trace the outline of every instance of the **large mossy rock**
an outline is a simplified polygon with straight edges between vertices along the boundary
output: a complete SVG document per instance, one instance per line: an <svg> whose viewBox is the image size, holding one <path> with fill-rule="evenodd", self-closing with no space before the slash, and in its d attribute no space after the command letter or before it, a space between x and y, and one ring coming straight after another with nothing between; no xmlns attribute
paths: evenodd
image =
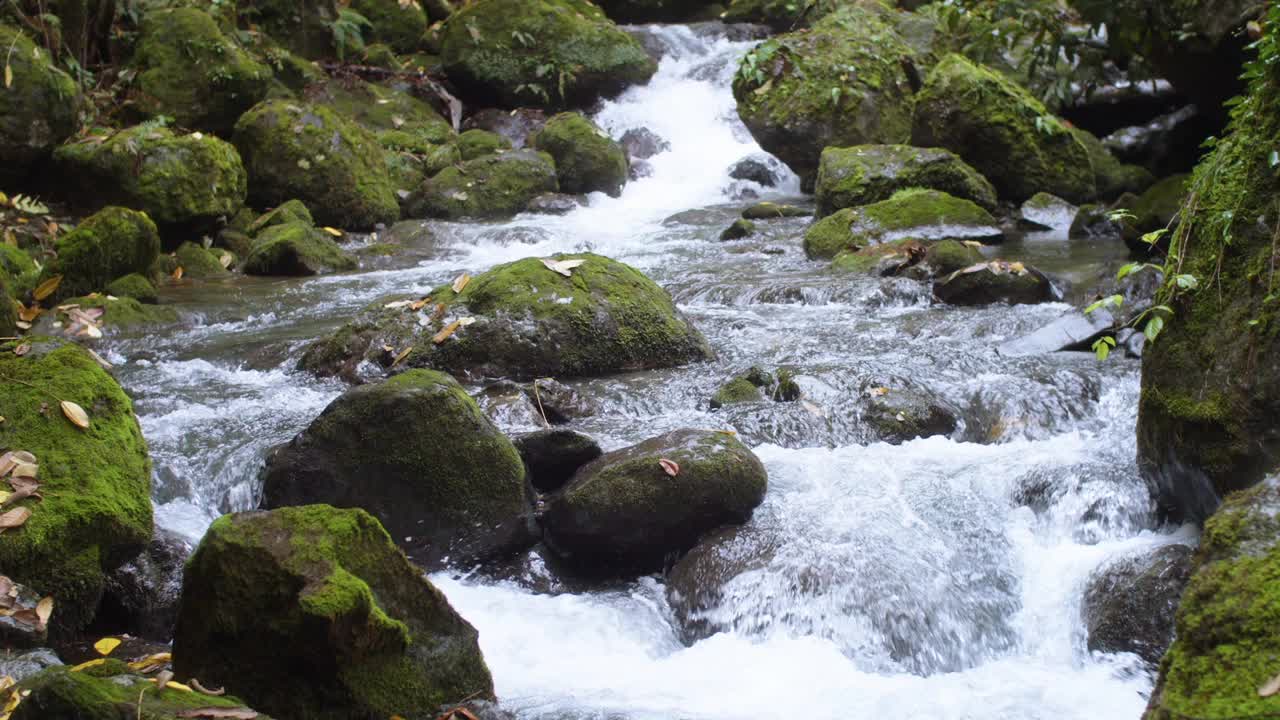
<svg viewBox="0 0 1280 720"><path fill-rule="evenodd" d="M953 53L942 60L930 73L917 99L911 145L945 148L956 153L993 183L1002 198L1021 203L1039 192L1047 192L1075 203L1088 202L1098 195L1088 148L1035 97L1007 77Z"/></svg>
<svg viewBox="0 0 1280 720"><path fill-rule="evenodd" d="M15 343L0 346L0 432L0 447L15 451L24 450L36 456L42 500L20 502L33 513L22 528L0 533L0 567L9 577L55 599L55 610L50 623L51 636L64 639L85 628L93 617L104 587L105 573L141 551L152 535L151 468L145 442L128 396L87 351L72 343L44 338L25 339L31 350L21 358L13 353ZM91 422L86 430L73 425L60 411L59 400L77 403L88 413Z"/></svg>
<svg viewBox="0 0 1280 720"><path fill-rule="evenodd" d="M77 132L80 126L81 96L74 80L55 66L49 54L39 50L26 34L11 27L0 24L0 43L5 53L5 66L12 75L12 81L6 88L0 88L0 183L10 184L20 182L59 144Z"/></svg>
<svg viewBox="0 0 1280 720"><path fill-rule="evenodd" d="M912 189L897 192L886 200L861 207L842 209L814 223L804 234L804 249L809 259L828 259L846 251L908 239L927 241L972 238L983 239L998 238L1001 234L994 217L984 209L971 201L933 190Z"/></svg>
<svg viewBox="0 0 1280 720"><path fill-rule="evenodd" d="M397 53L410 54L420 50L429 24L427 14L419 2L400 2L400 0L353 0L350 7L368 20L372 26L365 31L363 39L368 42L377 43L384 43Z"/></svg>
<svg viewBox="0 0 1280 720"><path fill-rule="evenodd" d="M249 177L249 198L256 206L274 206L295 198L307 203L317 223L355 230L371 229L379 223L393 223L399 218L399 207L381 148L373 134L324 106L278 100L270 100L259 104L242 116L236 125L233 142L240 153Z"/></svg>
<svg viewBox="0 0 1280 720"><path fill-rule="evenodd" d="M58 239L55 246L56 256L45 268L42 278L62 277L54 297L61 298L101 291L116 278L135 273L146 274L161 251L160 237L155 223L144 213L121 207L110 206L87 218L67 234Z"/></svg>
<svg viewBox="0 0 1280 720"><path fill-rule="evenodd" d="M451 81L473 102L504 106L576 107L589 105L600 98L617 94L629 86L646 82L656 70L656 64L645 52L639 42L613 24L596 5L586 0L477 0L451 15L442 32L441 60Z"/></svg>
<svg viewBox="0 0 1280 720"><path fill-rule="evenodd" d="M17 324L18 320L16 308L13 299L12 281L8 272L0 267L0 337L13 337L17 335Z"/></svg>
<svg viewBox="0 0 1280 720"><path fill-rule="evenodd" d="M1156 181L1151 172L1142 166L1122 163L1099 138L1087 131L1074 126L1071 131L1087 150L1093 167L1098 198L1102 200L1110 201L1125 193L1143 193Z"/></svg>
<svg viewBox="0 0 1280 720"><path fill-rule="evenodd" d="M147 13L142 22L140 39L135 57L137 67L138 107L150 115L170 116L182 127L222 133L229 132L243 113L266 97L272 78L271 70L223 34L216 21L207 13L191 6Z"/></svg>
<svg viewBox="0 0 1280 720"><path fill-rule="evenodd" d="M597 126L580 113L566 112L552 117L530 141L533 148L547 153L554 159L560 192L571 194L602 192L614 197L620 196L628 176L628 163L626 154L622 147Z"/></svg>
<svg viewBox="0 0 1280 720"><path fill-rule="evenodd" d="M691 549L702 536L720 527L745 523L766 495L767 473L759 459L730 433L682 429L602 456L579 470L567 486L549 502L542 520L545 540L556 553L575 566L591 572L646 571L660 570L666 558ZM678 465L677 475L671 476L660 460L666 460Z"/></svg>
<svg viewBox="0 0 1280 720"><path fill-rule="evenodd" d="M308 88L307 95L312 102L330 108L343 117L354 121L378 136L384 147L393 142L383 139L385 135L404 146L420 150L429 149L455 140L455 133L449 122L429 104L413 95L409 90L361 81L351 78L333 80Z"/></svg>
<svg viewBox="0 0 1280 720"><path fill-rule="evenodd" d="M253 247L242 268L246 274L268 276L310 276L355 269L358 264L356 260L340 248L329 235L305 222L295 221L270 226L256 236Z"/></svg>
<svg viewBox="0 0 1280 720"><path fill-rule="evenodd" d="M185 233L207 231L222 218L230 218L243 207L247 192L247 175L237 151L231 144L212 136L197 134L178 135L168 129L137 126L115 133L95 135L90 141L65 145L57 149L54 156L60 174L79 189L75 202L95 209L110 204L121 205L146 212L160 228Z"/></svg>
<svg viewBox="0 0 1280 720"><path fill-rule="evenodd" d="M1189 186L1190 195L1177 227L1171 232L1170 257L1178 258L1179 272L1199 279L1197 292L1178 292L1173 278L1156 299L1173 308L1162 334L1144 352L1138 427L1139 465L1162 510L1176 517L1202 521L1228 492L1251 486L1280 462L1280 369L1272 359L1280 355L1280 318L1276 313L1271 268L1274 262L1275 238L1280 221L1275 204L1280 181L1268 158L1271 148L1280 147L1280 73L1270 65L1238 107L1227 136L1197 168Z"/></svg>
<svg viewBox="0 0 1280 720"><path fill-rule="evenodd" d="M897 191L912 188L921 188L941 191L973 202L990 211L995 209L997 198L994 187L978 172L952 152L938 148L917 148L904 145L864 145L845 148L829 147L821 153L815 191L818 217L827 216L840 209L866 205L889 199Z"/></svg>
<svg viewBox="0 0 1280 720"><path fill-rule="evenodd" d="M514 548L528 537L524 517L530 512L525 497L525 470L515 446L494 426L456 380L439 372L413 369L383 382L353 388L333 402L309 427L270 456L264 474L264 507L270 508L317 503L361 508L375 515L416 560L435 566L445 559L466 564Z"/></svg>
<svg viewBox="0 0 1280 720"><path fill-rule="evenodd" d="M408 307L385 308L380 302L333 335L310 346L302 361L303 367L323 375L355 375L364 361L387 368L393 361L382 347L412 348L402 361L407 366L436 368L458 375L520 378L597 376L628 371L670 367L710 358L713 353L703 337L679 311L666 291L635 269L606 257L586 253L554 256L549 262L583 261L567 277L547 267L543 259L529 258L498 266L470 280L459 294L446 285L431 292L431 303L416 311ZM452 327L437 344L432 337ZM443 305L443 315L436 310L436 304Z"/></svg>
<svg viewBox="0 0 1280 720"><path fill-rule="evenodd" d="M550 155L532 150L519 150L481 157L446 168L422 184L405 202L404 212L408 217L453 219L466 218L501 218L510 217L524 210L531 200L544 193L557 192L559 188L555 164Z"/></svg>
<svg viewBox="0 0 1280 720"><path fill-rule="evenodd" d="M1271 718L1280 716L1280 695L1263 696L1260 689L1271 684L1277 673L1276 658L1280 656L1280 532L1280 477L1273 475L1255 486L1230 496L1206 524L1192 563L1191 577L1177 610L1175 640L1161 661L1160 674L1143 720L1237 720L1241 718Z"/></svg>
<svg viewBox="0 0 1280 720"><path fill-rule="evenodd" d="M810 29L788 33L762 43L746 55L732 85L740 116L762 148L778 157L800 176L804 187L812 187L824 147L905 143L911 138L914 101L911 77L915 53L875 9L852 5L824 18Z"/></svg>
<svg viewBox="0 0 1280 720"><path fill-rule="evenodd" d="M477 634L415 566L411 565L376 519L362 510L317 505L225 516L215 521L187 565L173 650L176 674L227 688L256 707L281 717L344 720L352 718L428 717L442 707L473 698L492 699L493 684L477 643Z"/></svg>

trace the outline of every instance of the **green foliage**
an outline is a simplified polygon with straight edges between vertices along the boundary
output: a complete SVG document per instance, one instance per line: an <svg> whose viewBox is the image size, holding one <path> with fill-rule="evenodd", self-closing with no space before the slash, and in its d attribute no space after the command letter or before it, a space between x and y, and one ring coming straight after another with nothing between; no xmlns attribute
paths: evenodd
<svg viewBox="0 0 1280 720"><path fill-rule="evenodd" d="M364 30L373 27L372 23L365 17L351 8L341 8L336 19L327 24L333 36L333 44L339 60L344 60L348 51L359 52L365 49Z"/></svg>

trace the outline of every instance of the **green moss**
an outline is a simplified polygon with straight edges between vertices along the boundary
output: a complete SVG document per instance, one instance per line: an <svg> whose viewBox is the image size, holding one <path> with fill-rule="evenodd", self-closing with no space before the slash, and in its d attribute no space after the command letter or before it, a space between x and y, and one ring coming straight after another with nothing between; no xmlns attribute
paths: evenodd
<svg viewBox="0 0 1280 720"><path fill-rule="evenodd" d="M936 270L938 274L946 275L985 261L984 257L979 249L956 240L944 240L930 246L927 252L927 260Z"/></svg>
<svg viewBox="0 0 1280 720"><path fill-rule="evenodd" d="M455 219L464 217L487 218L510 216L522 211L531 199L544 192L558 191L555 167L550 155L530 150L520 150L480 158L445 168L422 184L405 202L406 216Z"/></svg>
<svg viewBox="0 0 1280 720"><path fill-rule="evenodd" d="M0 337L11 337L16 336L18 329L16 325L18 319L13 297L8 273L0 268Z"/></svg>
<svg viewBox="0 0 1280 720"><path fill-rule="evenodd" d="M287 201L257 217L246 226L245 233L251 236L256 236L267 228L277 225L297 222L309 225L314 225L313 217L305 204L297 199Z"/></svg>
<svg viewBox="0 0 1280 720"><path fill-rule="evenodd" d="M856 211L852 208L845 208L814 222L806 231L804 237L804 248L807 256L811 259L833 258L843 252L856 250L864 246L855 239L852 232L852 224Z"/></svg>
<svg viewBox="0 0 1280 720"><path fill-rule="evenodd" d="M988 210L994 210L997 199L994 187L979 173L952 152L938 148L918 148L902 145L863 145L845 148L829 147L822 152L815 189L818 216L827 216L840 209L865 205L889 199L895 192L908 188L924 188L938 190L973 202Z"/></svg>
<svg viewBox="0 0 1280 720"><path fill-rule="evenodd" d="M975 203L934 190L909 189L898 191L887 200L862 207L843 209L814 223L805 234L805 251L810 258L830 258L842 252L903 239L934 240L962 237L988 237L999 233L992 216Z"/></svg>
<svg viewBox="0 0 1280 720"><path fill-rule="evenodd" d="M926 250L920 241L913 239L903 239L866 247L861 247L842 251L834 257L828 269L841 273L869 273L881 269L883 263L890 259L900 260L904 263L914 255L918 256L926 254Z"/></svg>
<svg viewBox="0 0 1280 720"><path fill-rule="evenodd" d="M5 25L0 25L0 45L5 48L5 65L13 77L13 82L0 93L0 176L0 182L7 185L22 181L30 170L46 158L51 150L76 132L80 126L79 112L82 99L72 78L55 67L53 58L49 53L37 51L36 46L25 33Z"/></svg>
<svg viewBox="0 0 1280 720"><path fill-rule="evenodd" d="M312 88L309 94L313 102L322 104L376 134L392 131L410 138L414 149L440 145L453 141L455 136L452 126L428 104L406 91L356 80L326 82L322 89Z"/></svg>
<svg viewBox="0 0 1280 720"><path fill-rule="evenodd" d="M333 58L335 54L332 25L338 18L338 8L334 3L323 0L257 0L252 6L253 17L256 25L273 39L292 52L308 59Z"/></svg>
<svg viewBox="0 0 1280 720"><path fill-rule="evenodd" d="M272 72L225 36L212 17L199 9L184 7L148 13L143 20L141 37L135 57L138 73L139 107L150 115L166 115L174 118L180 126L219 132L229 131L240 115L266 96Z"/></svg>
<svg viewBox="0 0 1280 720"><path fill-rule="evenodd" d="M355 269L357 263L323 232L305 223L296 221L268 227L257 236L255 246L243 265L244 273L254 275L283 275L302 276Z"/></svg>
<svg viewBox="0 0 1280 720"><path fill-rule="evenodd" d="M788 31L814 23L828 15L843 4L841 0L817 0L813 2L798 3L793 0L731 0L722 18L727 23L760 23L767 24L777 31Z"/></svg>
<svg viewBox="0 0 1280 720"><path fill-rule="evenodd" d="M133 273L116 279L106 286L106 295L122 298L131 298L143 303L154 304L158 299L157 290L150 280L140 273Z"/></svg>
<svg viewBox="0 0 1280 720"><path fill-rule="evenodd" d="M1111 200L1127 192L1142 193L1156 181L1151 172L1140 166L1122 164L1096 136L1089 132L1080 128L1072 127L1071 131L1087 150L1094 170L1098 196L1099 200Z"/></svg>
<svg viewBox="0 0 1280 720"><path fill-rule="evenodd" d="M495 133L478 129L474 129L463 132L458 136L456 144L462 160L470 160L511 149L512 145L508 139Z"/></svg>
<svg viewBox="0 0 1280 720"><path fill-rule="evenodd" d="M918 96L910 144L927 147L943 147L956 153L990 180L1002 197L1019 203L1043 190L1075 203L1087 202L1098 195L1089 153L1082 143L1028 91L1002 75L953 53L942 60L932 71Z"/></svg>
<svg viewBox="0 0 1280 720"><path fill-rule="evenodd" d="M317 223L355 230L370 229L379 223L390 223L399 218L399 207L383 156L383 150L369 132L325 107L279 101L267 101L256 106L239 119L233 140L242 157L249 176L250 198L257 206L274 206L296 197L312 209Z"/></svg>
<svg viewBox="0 0 1280 720"><path fill-rule="evenodd" d="M31 452L38 458L42 500L21 502L33 512L23 527L0 534L0 565L8 576L55 598L56 610L51 621L51 635L64 638L86 626L96 610L106 571L138 552L151 536L150 464L145 443L127 395L87 352L75 345L45 338L30 338L31 352L20 358L12 353L13 344L0 347L0 424L0 447ZM78 403L90 416L90 427L82 431L64 417L57 404L62 400Z"/></svg>
<svg viewBox="0 0 1280 720"><path fill-rule="evenodd" d="M96 294L91 296L66 299L63 304L69 305L74 304L83 309L101 308L105 311L100 323L107 328L113 327L126 328L148 325L174 324L178 319L177 311L170 307L143 303L131 297L111 296Z"/></svg>
<svg viewBox="0 0 1280 720"><path fill-rule="evenodd" d="M161 249L157 227L146 214L119 207L108 207L85 220L71 232L58 239L56 246L57 257L47 265L41 278L50 278L56 275L64 276L55 294L56 298L86 294L103 289L114 279L130 273L146 273Z"/></svg>
<svg viewBox="0 0 1280 720"><path fill-rule="evenodd" d="M720 408L727 405L760 401L762 397L759 388L744 376L732 380L720 387L712 397L710 403L712 409Z"/></svg>
<svg viewBox="0 0 1280 720"><path fill-rule="evenodd" d="M601 10L588 0L478 0L455 12L444 25L441 54L447 75L472 100L509 107L530 106L569 107L589 104L600 96L614 94L633 84L644 83L656 72L656 63L646 54L639 42L607 20Z"/></svg>
<svg viewBox="0 0 1280 720"><path fill-rule="evenodd" d="M749 220L739 218L721 233L720 238L721 241L730 241L744 238L756 233L756 224Z"/></svg>
<svg viewBox="0 0 1280 720"><path fill-rule="evenodd" d="M372 28L365 31L365 40L389 45L396 53L410 53L417 50L422 36L427 30L428 22L426 14L419 3L402 4L397 0L354 0L350 7L371 22Z"/></svg>
<svg viewBox="0 0 1280 720"><path fill-rule="evenodd" d="M766 220L813 216L812 212L803 208L766 201L763 201L749 207L743 211L742 218L749 220Z"/></svg>
<svg viewBox="0 0 1280 720"><path fill-rule="evenodd" d="M554 115L531 139L532 146L549 154L554 160L561 192L573 194L603 192L614 197L620 196L628 174L628 162L625 150L602 130L581 114L571 112Z"/></svg>
<svg viewBox="0 0 1280 720"><path fill-rule="evenodd" d="M231 254L226 251L209 249L191 242L184 242L174 253L179 266L183 268L183 277L202 279L221 277L228 275L227 266L222 265L222 258ZM235 261L232 256L228 262Z"/></svg>
<svg viewBox="0 0 1280 720"><path fill-rule="evenodd" d="M0 270L7 272L11 279L20 279L26 276L34 276L38 272L34 261L28 253L21 248L4 243L0 243ZM20 294L15 291L15 295Z"/></svg>

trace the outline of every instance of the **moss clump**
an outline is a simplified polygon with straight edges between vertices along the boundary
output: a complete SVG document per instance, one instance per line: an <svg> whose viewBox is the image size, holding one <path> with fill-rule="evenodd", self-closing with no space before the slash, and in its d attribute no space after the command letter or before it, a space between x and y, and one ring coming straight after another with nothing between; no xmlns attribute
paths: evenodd
<svg viewBox="0 0 1280 720"><path fill-rule="evenodd" d="M532 146L551 155L554 160L561 192L573 194L603 192L614 197L620 196L628 174L628 163L626 154L622 147L588 119L575 111L554 115L531 140Z"/></svg>
<svg viewBox="0 0 1280 720"><path fill-rule="evenodd" d="M769 220L786 218L807 217L812 216L813 212L803 208L767 201L763 201L746 208L742 213L742 218L749 220Z"/></svg>
<svg viewBox="0 0 1280 720"><path fill-rule="evenodd" d="M0 417L0 447L34 453L39 463L38 477L44 500L20 502L33 513L23 527L0 534L0 566L10 578L56 598L56 609L50 624L51 636L64 638L84 628L94 615L103 587L105 573L138 552L151 537L150 463L147 448L127 395L87 352L75 344L40 337L29 339L31 349L23 358L12 354L13 343L0 347ZM59 400L75 402L88 412L91 427L83 430L73 425L59 410Z"/></svg>
<svg viewBox="0 0 1280 720"><path fill-rule="evenodd" d="M373 27L365 31L364 40L386 44L397 53L411 53L417 50L428 25L427 15L419 3L402 3L397 0L353 0L351 8L369 20Z"/></svg>
<svg viewBox="0 0 1280 720"><path fill-rule="evenodd" d="M214 19L204 11L191 7L151 11L144 16L135 62L138 68L139 106L150 115L166 115L174 118L180 126L218 132L230 131L239 116L266 96L272 75L271 70L225 36Z"/></svg>
<svg viewBox="0 0 1280 720"><path fill-rule="evenodd" d="M710 408L717 409L726 405L761 401L762 397L759 387L748 379L744 377L738 377L726 383L717 390L710 400Z"/></svg>
<svg viewBox="0 0 1280 720"><path fill-rule="evenodd" d="M0 94L0 183L10 184L19 182L59 144L74 134L80 127L79 112L82 102L74 79L55 67L50 53L38 51L34 43L22 32L5 25L0 25L0 45L5 49L5 65L13 75L13 83Z"/></svg>
<svg viewBox="0 0 1280 720"><path fill-rule="evenodd" d="M1126 208L1132 216L1121 221L1121 234L1131 251L1138 257L1151 255L1154 247L1143 241L1142 237L1148 233L1167 229L1172 230L1189 192L1190 175L1181 174L1167 177L1152 185ZM1162 250L1168 247L1168 238L1162 238L1155 247Z"/></svg>
<svg viewBox="0 0 1280 720"><path fill-rule="evenodd" d="M994 219L987 211L972 202L933 190L910 189L897 192L887 200L863 207L843 209L813 224L805 235L805 251L810 258L831 258L842 252L909 238L925 241L969 237L987 238L1000 235Z"/></svg>
<svg viewBox="0 0 1280 720"><path fill-rule="evenodd" d="M445 24L442 37L441 56L448 77L473 101L507 107L571 107L588 105L602 96L614 95L632 84L645 83L656 70L656 63L646 54L639 42L610 22L599 8L587 0L476 0L453 14Z"/></svg>
<svg viewBox="0 0 1280 720"><path fill-rule="evenodd" d="M720 241L729 241L741 239L749 236L755 233L757 228L754 222L745 219L739 218L723 231L719 237Z"/></svg>
<svg viewBox="0 0 1280 720"><path fill-rule="evenodd" d="M9 281L9 294L15 297L23 297L35 286L39 278L40 271L29 254L21 248L9 245L5 243L0 243L0 271L7 273Z"/></svg>
<svg viewBox="0 0 1280 720"><path fill-rule="evenodd" d="M845 208L814 222L806 231L803 242L806 255L811 259L833 258L841 253L855 251L865 246L865 242L860 243L853 235L852 228L855 212L854 208Z"/></svg>
<svg viewBox="0 0 1280 720"><path fill-rule="evenodd" d="M840 273L884 273L893 274L916 265L927 253L927 247L919 240L908 238L865 247L856 247L842 251L834 257L828 269Z"/></svg>
<svg viewBox="0 0 1280 720"><path fill-rule="evenodd" d="M1088 202L1097 195L1093 169L1087 148L1028 91L1002 75L956 54L949 55L934 68L917 98L911 144L926 147L943 147L956 153L990 180L1003 198L1020 202L1043 190L1075 203Z"/></svg>
<svg viewBox="0 0 1280 720"><path fill-rule="evenodd" d="M209 249L191 242L186 242L177 248L174 255L179 267L183 267L183 277L202 279L214 278L226 276L231 262L235 259L226 251ZM223 265L223 257L228 257L228 265Z"/></svg>
<svg viewBox="0 0 1280 720"><path fill-rule="evenodd" d="M935 274L947 275L971 266L984 262L984 257L980 249L961 241L953 240L943 240L929 246L926 258L928 262L935 270Z"/></svg>
<svg viewBox="0 0 1280 720"><path fill-rule="evenodd" d="M818 172L815 194L818 216L822 217L844 208L861 206L889 199L896 192L910 188L923 188L937 190L974 202L987 210L994 210L997 199L995 189L987 179L953 153L939 148L917 148L904 145L864 145L845 148L829 147L822 152Z"/></svg>
<svg viewBox="0 0 1280 720"><path fill-rule="evenodd" d="M816 0L812 2L798 3L793 0L730 0L722 19L728 23L760 23L769 25L776 31L787 31L806 26L818 21L832 12L842 4L842 0Z"/></svg>
<svg viewBox="0 0 1280 720"><path fill-rule="evenodd" d="M559 191L555 165L548 154L530 150L519 150L483 157L448 167L426 181L405 201L406 216L421 218L493 218L508 217L522 211L532 199L542 193Z"/></svg>
<svg viewBox="0 0 1280 720"><path fill-rule="evenodd" d="M762 147L782 160L801 177L803 187L812 188L823 148L880 143L904 143L910 140L914 100L909 72L915 53L881 17L881 10L855 5L846 6L816 23L811 29L788 33L764 42L747 55L732 85L740 116Z"/></svg>
<svg viewBox="0 0 1280 720"><path fill-rule="evenodd" d="M361 81L349 80L329 81L320 88L310 88L308 95L316 104L322 104L376 134L394 131L401 136L407 136L414 149L436 146L454 141L455 135L452 126L428 104L406 91Z"/></svg>
<svg viewBox="0 0 1280 720"><path fill-rule="evenodd" d="M512 145L508 139L495 133L479 129L474 129L463 132L458 136L456 144L462 160L470 160L485 156L499 153L511 149Z"/></svg>
<svg viewBox="0 0 1280 720"><path fill-rule="evenodd" d="M143 275L138 273L132 273L112 281L106 288L106 294L112 296L120 298L132 298L142 303L155 304L158 300L158 293L152 282Z"/></svg>
<svg viewBox="0 0 1280 720"><path fill-rule="evenodd" d="M492 699L492 681L479 650L474 629L452 609L445 597L407 560L375 518L361 510L315 505L225 516L213 524L186 567L174 646L175 669L181 677L198 677L222 684L256 707L280 716L338 720L356 717L418 716L424 708L450 706L471 698Z"/></svg>
<svg viewBox="0 0 1280 720"><path fill-rule="evenodd" d="M146 214L119 207L108 207L85 220L71 232L58 239L55 246L57 257L47 265L41 278L50 278L56 275L64 276L55 294L56 298L87 294L104 289L113 279L134 273L146 273L160 252L160 240L156 226Z"/></svg>
<svg viewBox="0 0 1280 720"><path fill-rule="evenodd" d="M178 320L178 314L173 308L143 303L136 299L128 297L109 296L98 293L90 296L65 299L64 304L77 305L82 309L101 308L104 312L100 322L105 327L129 328L138 326L172 324Z"/></svg>
<svg viewBox="0 0 1280 720"><path fill-rule="evenodd" d="M0 336L11 337L16 336L18 329L16 325L18 318L10 284L9 274L0 268Z"/></svg>
<svg viewBox="0 0 1280 720"><path fill-rule="evenodd" d="M314 225L313 217L305 204L296 199L287 201L255 218L246 227L244 232L251 236L256 236L264 230L273 226L297 222L309 225Z"/></svg>
<svg viewBox="0 0 1280 720"><path fill-rule="evenodd" d="M259 234L252 251L244 261L243 272L252 275L307 276L354 269L357 265L356 261L323 232L303 222L291 222L270 226Z"/></svg>
<svg viewBox="0 0 1280 720"><path fill-rule="evenodd" d="M232 145L215 137L196 134L177 135L169 129L138 126L114 133L98 132L95 138L102 141L77 143L59 147L54 156L59 170L81 190L76 202L95 208L115 204L144 211L161 227L182 234L204 231L222 219L233 216L243 207L247 192L247 176L239 155Z"/></svg>
<svg viewBox="0 0 1280 720"><path fill-rule="evenodd" d="M379 223L391 223L399 218L399 208L379 144L369 132L325 107L274 100L261 103L242 116L236 126L233 142L241 154L249 177L250 198L257 206L272 206L297 198L311 208L317 222L353 230L370 229Z"/></svg>

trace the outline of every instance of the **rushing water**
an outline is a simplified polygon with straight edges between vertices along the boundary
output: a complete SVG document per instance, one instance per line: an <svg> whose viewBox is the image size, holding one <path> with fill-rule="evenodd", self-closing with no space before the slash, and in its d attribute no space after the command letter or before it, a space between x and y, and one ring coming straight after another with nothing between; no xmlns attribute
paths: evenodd
<svg viewBox="0 0 1280 720"><path fill-rule="evenodd" d="M361 272L306 280L242 279L169 289L163 299L183 312L184 328L162 335L117 336L108 352L133 397L155 461L155 499L159 523L196 539L219 513L253 508L260 490L256 478L265 452L306 426L344 387L293 370L304 345L378 297L416 297L460 273L527 256L589 249L633 264L667 287L717 350L717 361L684 368L573 383L601 409L575 426L613 449L679 427L734 428L770 470L770 492L749 526L725 539L719 552L742 559L699 620L720 631L686 646L662 577L594 591L565 590L533 555L519 572L499 581L460 571L432 577L476 628L503 706L522 718L766 718L783 714L819 718L1137 718L1152 681L1133 657L1088 653L1079 604L1088 575L1110 559L1190 537L1152 532L1147 498L1133 461L1137 364L1117 357L1104 365L1081 353L1009 358L1000 347L1066 312L1067 304L969 309L931 305L927 288L908 281L834 275L804 257L799 241L807 220L762 222L763 234L726 244L716 239L750 194L802 202L794 176L773 190L729 180L726 169L740 158L762 154L736 117L728 80L748 46L673 27L651 32L668 49L654 81L604 105L595 119L614 136L645 126L672 144L652 161L654 176L630 183L620 199L592 196L590 205L563 217L524 216L499 224L428 223L433 239ZM957 410L963 422L952 436L884 445L863 420L867 388L881 386L926 391ZM1028 260L1055 274L1071 299L1117 264L1123 247L1068 241L1060 231L1022 239L999 250L1003 257ZM705 401L722 381L754 364L795 369L807 400L801 403L759 403L710 413ZM537 427L530 414L505 413L494 416L510 432Z"/></svg>

